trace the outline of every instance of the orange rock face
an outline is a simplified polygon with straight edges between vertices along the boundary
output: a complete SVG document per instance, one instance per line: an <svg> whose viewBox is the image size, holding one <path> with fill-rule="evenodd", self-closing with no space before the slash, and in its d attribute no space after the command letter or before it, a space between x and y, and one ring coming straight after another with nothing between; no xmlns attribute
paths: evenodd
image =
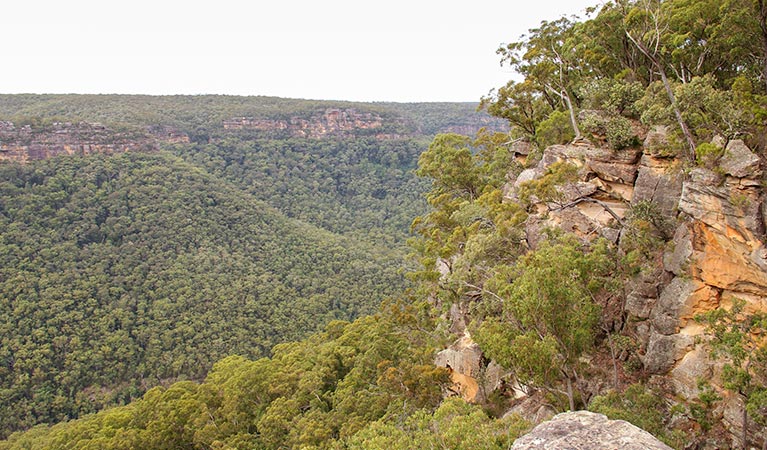
<svg viewBox="0 0 767 450"><path fill-rule="evenodd" d="M728 227L724 235L699 222L694 224L694 241L698 247L696 253L696 259L691 268L693 276L701 281L706 285L730 291L761 295L767 295L767 273L755 262L754 250L761 247L760 242L754 239L746 241L743 236L732 228Z"/></svg>

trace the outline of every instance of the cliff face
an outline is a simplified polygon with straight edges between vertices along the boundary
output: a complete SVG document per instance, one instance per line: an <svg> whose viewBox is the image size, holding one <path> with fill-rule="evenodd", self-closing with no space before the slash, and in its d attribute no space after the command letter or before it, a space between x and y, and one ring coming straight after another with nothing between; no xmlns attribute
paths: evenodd
<svg viewBox="0 0 767 450"><path fill-rule="evenodd" d="M684 162L669 154L665 129L657 128L645 134L643 146L615 151L586 142L548 147L538 164L511 178L504 190L507 200L517 200L519 191L528 181L541 179L557 161L577 166L577 179L557 187L560 197L555 201L544 201L533 198L533 211L525 224L527 241L532 249L540 242L543 229L554 227L573 233L585 241L601 236L624 248L630 238L627 228L630 211L651 204L665 223L668 241L644 269L624 286L625 312L620 324L613 325L634 336L639 346L638 354L645 372L664 380L678 398L692 400L700 394L699 379L709 380L725 400L717 413L734 435L739 432L741 403L723 388L721 378L722 362L712 360L702 338L705 330L694 318L698 314L718 308L728 308L737 298L745 301L747 311L767 311L767 248L765 244L767 197L762 186L762 160L741 141L717 142L726 149L713 168L700 167L684 170ZM472 352L466 353L470 343L462 342L445 352L462 350L465 358L450 367L478 380L483 369ZM523 147L516 149L516 155L523 161L528 151ZM443 357L436 362L444 367Z"/></svg>
<svg viewBox="0 0 767 450"><path fill-rule="evenodd" d="M423 130L422 126L398 116L384 116L370 112L364 112L351 108L342 109L336 108L328 108L323 111L312 114L287 118L278 118L236 117L223 121L223 129L232 131L243 130L260 133L270 137L297 137L312 138L370 136L380 139L401 139L409 136L429 134ZM503 122L489 116L476 114L457 119L439 129L439 133L454 133L466 135L474 135L483 127L493 131L507 132L508 128Z"/></svg>
<svg viewBox="0 0 767 450"><path fill-rule="evenodd" d="M96 153L108 154L132 151L156 151L160 142L179 143L189 142L188 136L173 128L161 126L148 128L145 132L119 132L97 123L55 123L37 130L28 125L18 127L9 121L0 121L0 160L9 160L19 162L44 159L62 155L84 155Z"/></svg>
<svg viewBox="0 0 767 450"><path fill-rule="evenodd" d="M238 117L223 121L224 130L251 130L269 133L280 133L295 137L321 138L331 136L353 136L358 133L366 131L371 132L377 137L381 139L398 137L383 132L384 120L381 116L368 112L361 112L354 109L344 109L328 108L323 112L307 117L301 117L295 116L288 119L259 118L251 117Z"/></svg>

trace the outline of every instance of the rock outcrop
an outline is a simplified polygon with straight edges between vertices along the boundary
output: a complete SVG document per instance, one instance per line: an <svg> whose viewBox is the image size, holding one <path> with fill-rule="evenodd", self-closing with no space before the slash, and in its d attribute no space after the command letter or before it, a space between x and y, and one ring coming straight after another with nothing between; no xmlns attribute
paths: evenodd
<svg viewBox="0 0 767 450"><path fill-rule="evenodd" d="M144 131L117 131L97 123L67 123L59 122L46 126L34 128L28 125L17 127L12 122L0 121L0 160L7 160L21 162L51 158L61 155L84 155L98 153L108 154L141 151L139 152L157 151L161 142L176 143L189 143L188 135L172 127L162 126L149 127Z"/></svg>
<svg viewBox="0 0 767 450"><path fill-rule="evenodd" d="M557 187L561 195L556 201L539 202L527 222L527 241L534 248L540 239L540 230L555 227L589 240L600 235L619 244L623 237L624 220L629 210L642 203L654 205L658 213L672 228L667 234L673 235L660 265L641 273L627 285L625 307L636 327L642 348L641 358L645 369L653 374L689 373L685 368L674 373L673 369L684 362L684 367L695 367L695 372L705 373L712 368L701 367L700 357L686 356L696 351L696 336L703 332L703 327L694 321L695 315L730 304L736 298L744 300L749 311L767 310L767 251L765 247L765 215L767 199L762 188L761 160L740 140L730 140L716 170L697 166L687 173L682 170L683 163L670 152L665 128L657 127L648 133L641 148L614 151L595 147L589 144L552 146L546 149L538 165L522 172L504 189L508 200L516 200L516 193L527 183L541 178L554 163L565 162L578 168L577 179ZM683 376L673 382L681 395L698 391L690 377Z"/></svg>
<svg viewBox="0 0 767 450"><path fill-rule="evenodd" d="M485 114L470 115L449 119L437 131L421 120L408 119L403 115L371 111L364 111L353 108L327 108L322 110L283 117L258 117L248 116L232 117L222 122L223 129L231 131L245 131L269 137L285 138L290 137L297 137L317 139L329 137L374 137L380 140L400 139L417 135L430 135L437 132L444 133L455 133L465 135L475 135L481 128L493 132L508 132L508 123Z"/></svg>
<svg viewBox="0 0 767 450"><path fill-rule="evenodd" d="M587 142L552 146L546 149L538 163L511 178L503 190L506 201L519 201L524 186L546 176L557 162L570 164L578 175L556 187L558 194L554 199L530 198L529 216L525 225L529 248L536 248L547 228L556 228L576 235L586 242L601 236L623 247L628 240L627 231L631 210L652 211L664 227L655 231L661 248L625 286L624 321L621 326L638 342L637 356L644 373L661 377L672 394L682 399L695 400L700 393L699 380L707 379L724 399L721 414L731 433L736 433L739 426L732 411L738 411L738 399L723 388L721 378L722 362L713 361L705 344L705 328L695 319L697 315L719 308L728 308L736 299L744 301L746 311L767 311L767 228L765 222L767 207L761 159L743 141L718 139L716 143L725 149L722 157L713 164L693 166L672 154L665 127L656 127L647 133L642 147L617 151L601 148ZM512 149L516 158L523 163L529 151L521 152ZM580 448L610 448L588 445Z"/></svg>
<svg viewBox="0 0 767 450"><path fill-rule="evenodd" d="M617 449L626 450L671 450L671 448L660 441L649 433L627 422L620 420L609 420L606 416L586 411L579 411L559 414L552 419L542 423L536 427L529 433L516 440L512 447L513 450L613 450Z"/></svg>
<svg viewBox="0 0 767 450"><path fill-rule="evenodd" d="M277 133L295 137L320 138L330 136L353 136L357 134L372 134L381 139L388 139L400 136L384 132L384 118L378 114L358 111L351 108L347 109L327 108L323 112L307 117L300 117L296 116L285 119L246 117L236 117L223 121L223 128L227 130L250 130L268 133Z"/></svg>

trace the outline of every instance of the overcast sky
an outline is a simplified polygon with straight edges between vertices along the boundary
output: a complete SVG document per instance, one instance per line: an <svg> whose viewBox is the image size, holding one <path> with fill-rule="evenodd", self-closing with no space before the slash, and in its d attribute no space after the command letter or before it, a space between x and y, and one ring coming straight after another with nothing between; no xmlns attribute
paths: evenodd
<svg viewBox="0 0 767 450"><path fill-rule="evenodd" d="M265 1L218 0L211 2L188 0L66 0L5 0L0 15L0 93L93 93L265 95L298 98L368 101L477 101L492 88L502 85L512 76L507 68L501 68L495 51L501 43L512 41L544 19L554 19L564 14L579 14L600 0L540 0L474 1L392 0L371 2L346 0L277 0Z"/></svg>

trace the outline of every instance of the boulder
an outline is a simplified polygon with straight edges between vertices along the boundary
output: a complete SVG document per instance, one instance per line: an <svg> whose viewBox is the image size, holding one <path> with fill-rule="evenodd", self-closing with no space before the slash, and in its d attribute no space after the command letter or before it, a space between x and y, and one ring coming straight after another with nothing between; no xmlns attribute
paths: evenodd
<svg viewBox="0 0 767 450"><path fill-rule="evenodd" d="M647 153L656 156L665 154L669 150L668 127L661 125L656 125L648 132L643 143L643 147Z"/></svg>
<svg viewBox="0 0 767 450"><path fill-rule="evenodd" d="M627 450L667 450L671 449L649 433L625 421L619 420L610 420L605 415L584 411L578 411L558 414L552 419L537 426L529 433L516 440L512 447L513 450L612 450L616 449Z"/></svg>
<svg viewBox="0 0 767 450"><path fill-rule="evenodd" d="M689 336L680 334L666 335L654 332L650 332L649 340L645 354L641 358L643 365L648 372L654 374L665 374L683 357L694 344L696 338Z"/></svg>
<svg viewBox="0 0 767 450"><path fill-rule="evenodd" d="M656 305L653 309L650 315L650 320L655 330L660 334L669 335L678 333L680 325L680 315L685 313L685 307L690 296L695 290L695 283L691 280L680 277L676 277L671 282L662 292Z"/></svg>
<svg viewBox="0 0 767 450"><path fill-rule="evenodd" d="M633 184L637 176L638 166L634 164L626 164L610 162L592 161L588 161L587 166L589 170L597 175L602 180L613 182L618 182L626 184Z"/></svg>
<svg viewBox="0 0 767 450"><path fill-rule="evenodd" d="M690 269L689 259L693 253L692 244L692 239L690 231L686 223L677 228L672 241L673 245L672 249L664 253L663 260L664 269L673 273L678 276L688 274Z"/></svg>
<svg viewBox="0 0 767 450"><path fill-rule="evenodd" d="M758 178L761 174L759 157L748 148L742 140L731 140L728 144L722 157L719 162L719 166L726 174L740 178Z"/></svg>
<svg viewBox="0 0 767 450"><path fill-rule="evenodd" d="M564 184L556 187L561 196L561 203L569 203L582 198L590 196L597 191L597 186L592 183L578 181Z"/></svg>
<svg viewBox="0 0 767 450"><path fill-rule="evenodd" d="M439 352L435 359L435 365L441 367L446 367L450 372L450 377L453 384L452 390L463 398L466 402L477 402L482 401L482 392L480 388L478 380L482 369L482 352L478 345L472 341L470 336L467 331L465 335L448 348Z"/></svg>
<svg viewBox="0 0 767 450"><path fill-rule="evenodd" d="M737 239L741 241L753 240L764 234L764 225L761 212L762 195L759 188L742 185L741 180L730 177L724 179L712 171L704 168L696 168L691 172L689 181L684 182L678 204L681 211L715 229L734 238L733 231L741 235Z"/></svg>
<svg viewBox="0 0 767 450"><path fill-rule="evenodd" d="M742 242L740 235L732 227L725 230L729 236L699 222L693 227L694 241L697 247L694 255L695 263L694 276L706 284L720 289L760 296L767 296L767 272L763 269L764 262L760 256L761 246L752 247L760 243L753 241Z"/></svg>
<svg viewBox="0 0 767 450"><path fill-rule="evenodd" d="M713 375L713 368L708 356L707 352L702 345L698 345L693 351L687 353L680 362L671 372L671 381L676 393L686 399L694 399L698 397L701 392L698 386L699 380L711 380Z"/></svg>
<svg viewBox="0 0 767 450"><path fill-rule="evenodd" d="M632 201L634 204L641 201L650 201L658 205L661 213L667 217L675 217L679 201L682 191L682 179L681 174L677 174L667 165L659 167L653 167L646 164L645 157L639 167L637 177L635 183Z"/></svg>
<svg viewBox="0 0 767 450"><path fill-rule="evenodd" d="M533 395L525 396L509 410L504 413L503 417L506 418L510 416L516 415L521 417L533 425L537 425L553 418L557 413L549 403L544 396L539 393L534 393Z"/></svg>

